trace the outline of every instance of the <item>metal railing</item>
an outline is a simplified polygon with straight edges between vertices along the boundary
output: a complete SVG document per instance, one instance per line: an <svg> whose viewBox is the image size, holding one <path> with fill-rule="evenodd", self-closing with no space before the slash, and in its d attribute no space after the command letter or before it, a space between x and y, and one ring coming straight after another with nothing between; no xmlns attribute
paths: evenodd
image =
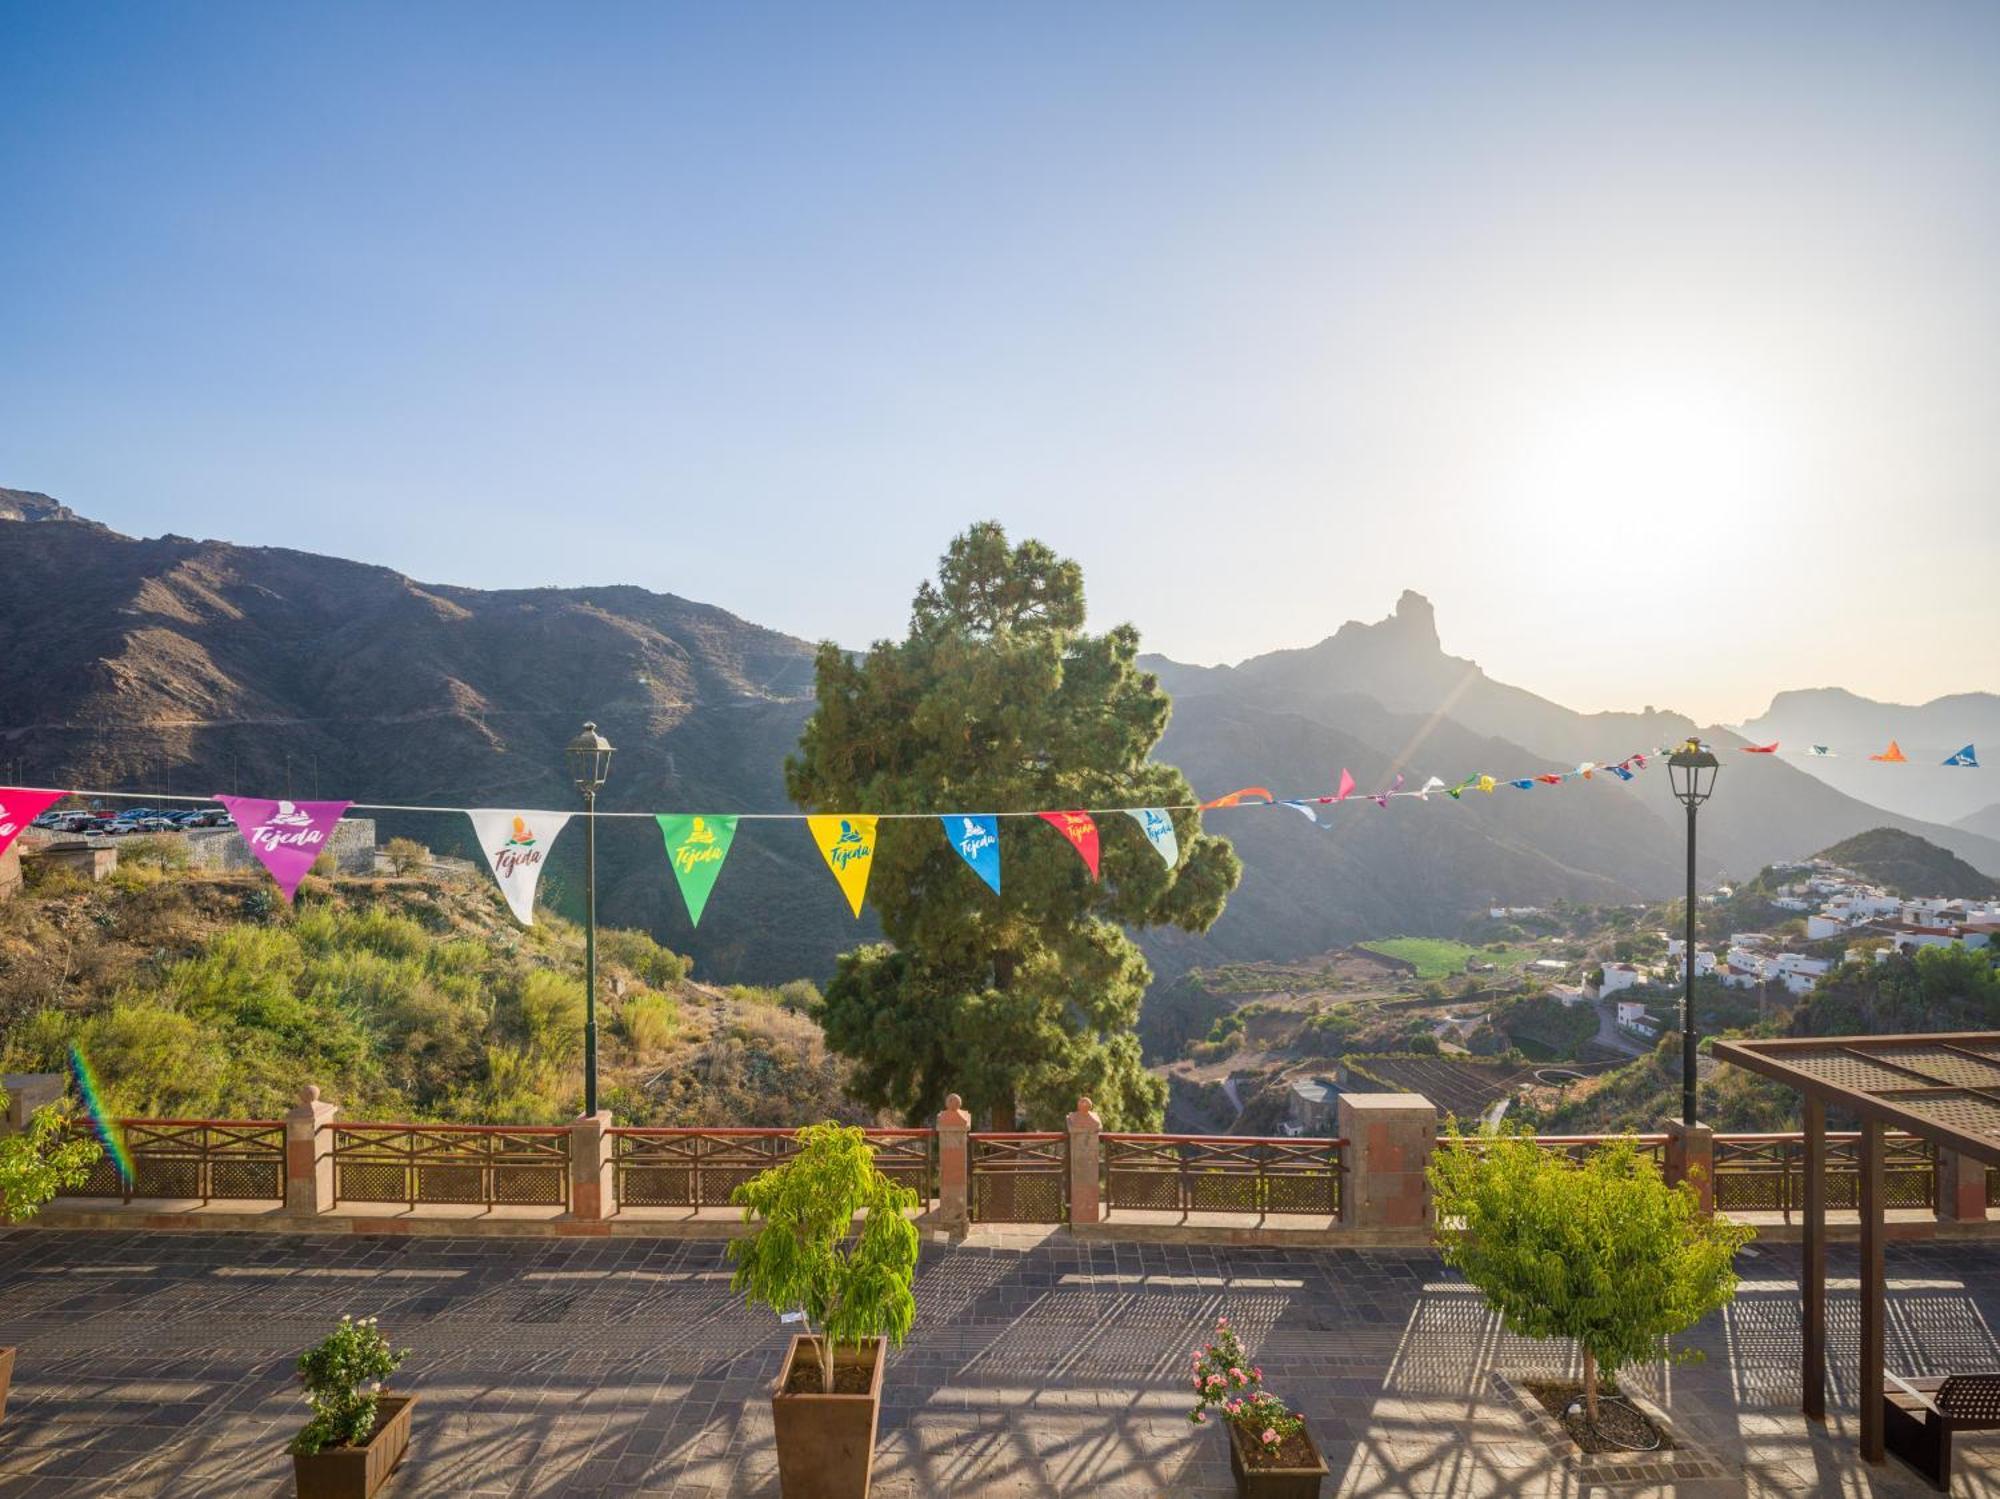
<svg viewBox="0 0 2000 1499"><path fill-rule="evenodd" d="M62 1196L119 1198L126 1202L141 1198L211 1201L282 1201L285 1196L285 1131L282 1121L165 1120L125 1119L116 1125L131 1160L134 1176L126 1181L108 1153L97 1158L83 1184L61 1190ZM87 1124L74 1127L80 1136L94 1138Z"/></svg>
<svg viewBox="0 0 2000 1499"><path fill-rule="evenodd" d="M715 1128L613 1127L611 1131L615 1194L620 1207L665 1206L699 1208L729 1206L734 1188L795 1155L799 1148L796 1130L769 1128ZM920 1204L927 1206L936 1198L937 1169L934 1130L920 1128L865 1130L880 1171L916 1192Z"/></svg>
<svg viewBox="0 0 2000 1499"><path fill-rule="evenodd" d="M1103 1206L1109 1211L1227 1212L1337 1216L1340 1209L1344 1140L1277 1137L1226 1137L1119 1133L1102 1134Z"/></svg>
<svg viewBox="0 0 2000 1499"><path fill-rule="evenodd" d="M1068 1135L1062 1132L976 1132L969 1135L969 1213L974 1222L1061 1223L1069 1216L1069 1166Z"/></svg>
<svg viewBox="0 0 2000 1499"><path fill-rule="evenodd" d="M330 1124L335 1202L441 1205L568 1207L570 1185L570 1130L561 1126L501 1126L336 1123Z"/></svg>
<svg viewBox="0 0 2000 1499"><path fill-rule="evenodd" d="M1718 1134L1713 1139L1715 1205L1721 1211L1778 1211L1787 1218L1802 1208L1804 1197L1804 1137L1802 1133ZM1890 1132L1884 1139L1885 1207L1935 1209L1937 1202L1937 1158L1934 1144L1914 1136ZM1859 1132L1830 1132L1826 1134L1825 1201L1829 1209L1859 1208Z"/></svg>

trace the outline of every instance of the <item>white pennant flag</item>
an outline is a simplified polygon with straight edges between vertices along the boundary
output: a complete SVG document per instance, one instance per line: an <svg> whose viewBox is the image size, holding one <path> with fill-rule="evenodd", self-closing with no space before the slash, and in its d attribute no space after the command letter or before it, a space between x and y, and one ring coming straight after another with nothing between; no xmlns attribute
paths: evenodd
<svg viewBox="0 0 2000 1499"><path fill-rule="evenodd" d="M1428 801L1428 795L1434 790L1442 790L1447 789L1445 784L1440 778L1433 775L1427 779L1417 793L1419 799Z"/></svg>
<svg viewBox="0 0 2000 1499"><path fill-rule="evenodd" d="M1127 813L1139 826L1155 850L1170 869L1178 862L1178 843L1173 823L1168 813L1162 808L1125 809Z"/></svg>
<svg viewBox="0 0 2000 1499"><path fill-rule="evenodd" d="M532 924L535 893L549 848L570 817L569 813L480 809L467 811L481 849L514 915L523 925Z"/></svg>

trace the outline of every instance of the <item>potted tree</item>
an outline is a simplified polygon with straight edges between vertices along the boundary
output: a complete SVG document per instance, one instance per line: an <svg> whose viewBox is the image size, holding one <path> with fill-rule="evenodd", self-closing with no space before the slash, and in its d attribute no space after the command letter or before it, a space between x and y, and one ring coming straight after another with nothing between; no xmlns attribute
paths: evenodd
<svg viewBox="0 0 2000 1499"><path fill-rule="evenodd" d="M1329 1468L1307 1429L1305 1419L1263 1386L1263 1370L1254 1364L1225 1316L1217 1320L1212 1341L1192 1352L1190 1374L1198 1402L1188 1418L1195 1424L1205 1424L1213 1411L1222 1417L1230 1442L1230 1464L1240 1499L1316 1499Z"/></svg>
<svg viewBox="0 0 2000 1499"><path fill-rule="evenodd" d="M72 1136L70 1117L60 1104L51 1104L34 1111L20 1132L0 1135L0 1222L13 1223L29 1219L62 1188L82 1185L103 1150L96 1140ZM0 1420L4 1418L17 1349L0 1346ZM5 1088L0 1086L0 1123L7 1118L11 1100Z"/></svg>
<svg viewBox="0 0 2000 1499"><path fill-rule="evenodd" d="M864 1499L869 1489L886 1349L884 1340L900 1345L913 1320L918 1233L906 1214L916 1207L916 1194L880 1173L863 1130L826 1122L799 1130L797 1154L736 1188L731 1199L745 1208L745 1222L762 1219L754 1235L731 1242L732 1290L803 1326L793 1338L771 1398L782 1492L786 1499Z"/></svg>
<svg viewBox="0 0 2000 1499"><path fill-rule="evenodd" d="M1572 1338L1582 1350L1582 1381L1530 1385L1531 1392L1586 1450L1645 1447L1662 1437L1651 1420L1623 1401L1609 1409L1600 1403L1600 1384L1626 1365L1666 1352L1666 1340L1727 1303L1735 1293L1734 1255L1755 1230L1704 1214L1693 1184L1669 1185L1630 1142L1610 1142L1579 1162L1541 1149L1530 1135L1505 1134L1468 1140L1452 1124L1429 1166L1442 1258L1482 1292L1509 1331L1528 1338ZM1672 1352L1675 1362L1699 1359L1697 1349ZM1600 1424L1615 1414L1614 1430Z"/></svg>
<svg viewBox="0 0 2000 1499"><path fill-rule="evenodd" d="M313 1415L291 1443L298 1499L369 1499L387 1480L407 1450L417 1396L387 1394L381 1385L403 1362L409 1350L393 1350L372 1317L359 1320L343 1315L334 1331L298 1359L298 1370Z"/></svg>

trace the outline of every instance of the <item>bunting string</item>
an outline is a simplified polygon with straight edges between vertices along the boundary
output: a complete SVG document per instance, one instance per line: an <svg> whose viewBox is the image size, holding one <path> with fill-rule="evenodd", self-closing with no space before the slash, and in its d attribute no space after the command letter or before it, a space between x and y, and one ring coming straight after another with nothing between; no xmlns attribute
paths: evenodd
<svg viewBox="0 0 2000 1499"><path fill-rule="evenodd" d="M536 892L549 847L569 822L578 818L654 820L692 923L698 925L742 821L803 821L856 918L861 915L881 822L937 820L954 852L997 897L1002 887L999 820L1036 819L1047 823L1073 847L1093 883L1100 878L1100 817L1127 817L1171 871L1182 853L1172 814L1285 807L1325 830L1316 808L1370 802L1385 810L1395 800L1463 799L1469 791L1492 796L1503 786L1521 791L1600 777L1627 783L1674 749L1664 745L1609 762L1584 761L1567 770L1506 777L1476 771L1453 785L1434 775L1410 789L1400 771L1386 788L1364 792L1349 769L1341 766L1335 791L1280 799L1264 786L1245 786L1205 801L1162 805L1004 811L681 813L470 808L429 805L182 795L83 788L0 788L0 854L36 818L64 797L224 806L248 847L271 873L287 903L330 841L334 827L348 811L465 816L512 913L524 924L532 923ZM1976 748L1970 743L1939 762L1945 767L1979 769ZM1914 764L1894 739L1871 762ZM1776 756L1781 745L1738 745L1741 753ZM1810 758L1837 758L1830 746L1814 744L1806 751Z"/></svg>

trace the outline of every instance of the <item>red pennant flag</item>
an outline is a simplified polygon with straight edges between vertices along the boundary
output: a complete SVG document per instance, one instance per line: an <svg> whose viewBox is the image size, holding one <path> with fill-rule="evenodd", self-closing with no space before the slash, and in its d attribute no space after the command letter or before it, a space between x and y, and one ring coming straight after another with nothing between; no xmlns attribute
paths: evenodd
<svg viewBox="0 0 2000 1499"><path fill-rule="evenodd" d="M0 788L0 854L4 854L23 830L38 816L66 794L61 791L24 790L12 788Z"/></svg>
<svg viewBox="0 0 2000 1499"><path fill-rule="evenodd" d="M1560 785L1566 777L1560 774L1545 774L1533 778L1539 782L1551 785Z"/></svg>
<svg viewBox="0 0 2000 1499"><path fill-rule="evenodd" d="M1740 747L1743 752L1758 754L1774 754L1779 746L1779 742L1775 741L1767 745L1745 745Z"/></svg>
<svg viewBox="0 0 2000 1499"><path fill-rule="evenodd" d="M1084 811L1040 812L1040 817L1058 830L1071 843L1085 863L1094 881L1099 877L1099 840L1097 828L1092 818Z"/></svg>

